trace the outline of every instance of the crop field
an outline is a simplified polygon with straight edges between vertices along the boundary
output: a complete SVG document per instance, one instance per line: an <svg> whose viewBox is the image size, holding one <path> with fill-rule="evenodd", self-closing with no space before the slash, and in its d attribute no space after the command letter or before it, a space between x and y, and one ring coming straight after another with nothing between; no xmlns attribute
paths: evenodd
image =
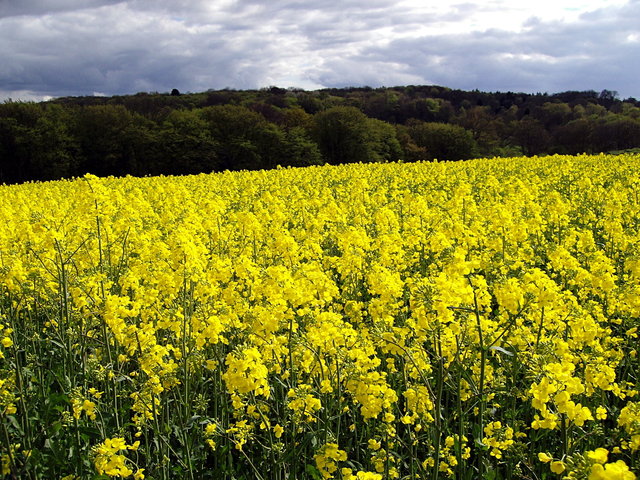
<svg viewBox="0 0 640 480"><path fill-rule="evenodd" d="M640 467L640 416L638 340L640 321L640 155L484 159L456 163L358 164L176 177L78 179L0 187L0 477L7 479L262 479L266 480L487 479L635 479Z"/></svg>

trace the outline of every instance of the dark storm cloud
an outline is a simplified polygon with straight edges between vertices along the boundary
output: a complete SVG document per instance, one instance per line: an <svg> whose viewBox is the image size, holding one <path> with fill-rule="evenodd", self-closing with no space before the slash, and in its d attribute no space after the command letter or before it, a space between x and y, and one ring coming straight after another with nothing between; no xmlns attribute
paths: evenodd
<svg viewBox="0 0 640 480"><path fill-rule="evenodd" d="M428 7L429 2L381 0L330 0L320 3L291 0L216 0L56 0L3 0L0 9L0 98L24 95L33 97L71 95L134 93L138 91L167 91L175 87L183 91L200 91L212 88L256 88L272 85L312 88L323 86L388 85L431 83L457 88L489 90L548 91L609 88L627 96L640 94L635 83L638 73L640 39L635 20L640 17L640 3L635 0L621 7L603 8L566 23L531 18L520 32L497 29L471 29L461 34L447 34L445 26L468 22L506 6L500 1L455 3L441 9Z"/></svg>
<svg viewBox="0 0 640 480"><path fill-rule="evenodd" d="M257 41L253 43L238 33L239 24L229 26L212 24L204 27L190 27L181 19L150 11L141 14L123 3L111 6L52 15L4 18L1 25L0 37L4 37L8 52L0 69L0 90L25 90L51 95L106 93L129 93L138 91L163 90L185 85L205 89L225 81L225 76L229 75L228 85L248 87L259 78L246 78L251 72L251 67L242 72L240 67L250 56L265 50Z"/></svg>

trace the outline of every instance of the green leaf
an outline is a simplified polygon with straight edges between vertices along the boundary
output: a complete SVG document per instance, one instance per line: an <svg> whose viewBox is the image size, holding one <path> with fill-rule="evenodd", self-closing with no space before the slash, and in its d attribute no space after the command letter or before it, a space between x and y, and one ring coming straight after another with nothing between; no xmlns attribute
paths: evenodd
<svg viewBox="0 0 640 480"><path fill-rule="evenodd" d="M310 464L306 464L305 468L305 472L310 475L313 479L314 480L322 480L320 473L317 468Z"/></svg>
<svg viewBox="0 0 640 480"><path fill-rule="evenodd" d="M12 415L8 415L7 417L9 421L9 422L19 433L22 437L24 434L24 433L16 418Z"/></svg>

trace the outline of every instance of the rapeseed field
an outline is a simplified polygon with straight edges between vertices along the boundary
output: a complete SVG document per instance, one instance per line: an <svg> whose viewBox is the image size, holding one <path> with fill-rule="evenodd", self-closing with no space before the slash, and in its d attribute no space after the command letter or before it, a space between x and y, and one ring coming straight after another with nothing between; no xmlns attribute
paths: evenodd
<svg viewBox="0 0 640 480"><path fill-rule="evenodd" d="M175 177L81 179L0 187L0 473L6 479L348 479L636 479L640 446L638 327L640 323L640 155L485 159L457 163L361 164Z"/></svg>

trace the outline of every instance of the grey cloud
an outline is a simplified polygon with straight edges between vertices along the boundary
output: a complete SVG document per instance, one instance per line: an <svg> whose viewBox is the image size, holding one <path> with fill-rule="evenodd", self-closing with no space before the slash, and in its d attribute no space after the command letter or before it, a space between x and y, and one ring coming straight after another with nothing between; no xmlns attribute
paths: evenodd
<svg viewBox="0 0 640 480"><path fill-rule="evenodd" d="M131 12L122 7L119 11L73 12L47 19L35 19L25 29L24 22L18 19L5 19L0 33L14 39L20 52L9 52L4 63L0 68L0 85L3 90L31 90L50 95L89 94L94 92L123 93L145 90L165 90L177 85L193 84L192 76L207 74L212 77L223 72L237 71L233 64L242 57L234 57L225 52L238 52L228 41L220 40L216 34L204 39L191 32L178 21L154 15L127 17ZM242 41L237 45L248 47L247 43ZM229 84L233 84L233 79L228 79Z"/></svg>
<svg viewBox="0 0 640 480"><path fill-rule="evenodd" d="M55 11L48 7L52 2L29 0L0 3L0 96L26 91L41 95L84 95L99 92L110 94L171 90L199 91L211 88L254 88L276 84L280 86L369 86L432 83L458 88L490 90L551 91L610 88L627 95L639 95L636 85L639 44L627 40L638 31L634 20L640 17L640 3L635 0L620 8L601 9L569 24L530 19L520 34L496 29L459 35L424 35L412 38L408 33L434 25L458 22L491 8L506 7L504 0L479 3L462 2L445 11L399 9L394 0L327 0L320 5L294 0L274 0L270 2L251 0L131 0L124 2L101 0L60 0Z"/></svg>
<svg viewBox="0 0 640 480"><path fill-rule="evenodd" d="M0 18L13 16L26 15L35 16L70 11L75 11L90 8L95 8L101 6L117 4L123 0L24 0L3 0L0 4Z"/></svg>
<svg viewBox="0 0 640 480"><path fill-rule="evenodd" d="M415 77L421 83L431 83L463 89L506 90L537 92L554 92L572 89L605 89L618 90L622 96L638 95L637 79L640 72L640 43L627 40L638 33L636 18L640 18L640 2L632 2L620 8L603 10L582 16L576 23L547 22L536 20L527 22L525 31L517 33L495 29L458 35L435 35L391 41L387 46L367 48L350 58L327 62L318 74L319 80L334 79L329 73L335 68L359 71L360 66L392 59L398 64L397 78ZM374 73L362 82L371 85L379 84Z"/></svg>
<svg viewBox="0 0 640 480"><path fill-rule="evenodd" d="M232 86L239 88L263 86L266 78L277 80L289 75L302 80L313 78L313 71L328 58L347 56L357 51L375 29L408 21L398 15L391 0L374 0L365 4L359 0L327 1L320 8L308 6L305 2L285 1L262 2L149 0L75 2L68 0L60 4L57 14L39 17L34 14L48 12L43 3L31 0L21 9L34 15L30 18L5 18L0 25L0 44L4 43L6 63L0 69L0 90L31 90L49 95L131 92L137 88L162 91L176 86L191 90ZM343 71L348 84L362 75ZM74 4L97 7L73 10ZM273 66L284 67L285 71L275 72ZM372 66L363 70L374 71Z"/></svg>

